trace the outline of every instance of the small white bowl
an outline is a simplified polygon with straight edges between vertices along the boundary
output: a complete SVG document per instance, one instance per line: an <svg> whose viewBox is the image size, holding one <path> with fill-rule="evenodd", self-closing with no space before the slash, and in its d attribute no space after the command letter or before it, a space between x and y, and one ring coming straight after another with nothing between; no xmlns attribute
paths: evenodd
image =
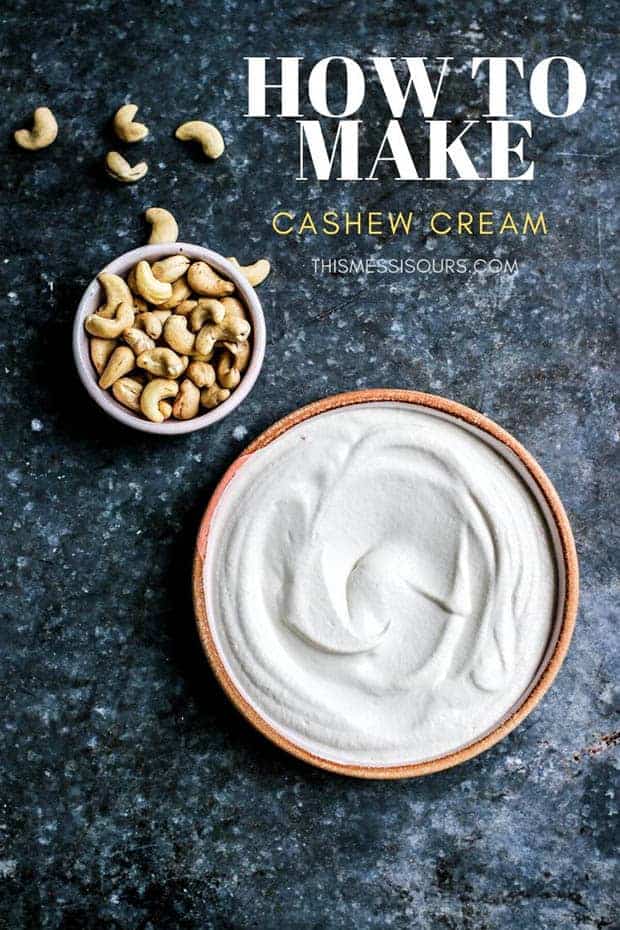
<svg viewBox="0 0 620 930"><path fill-rule="evenodd" d="M100 270L125 277L137 262L144 259L152 262L174 254L183 253L193 260L204 260L218 272L233 282L248 312L252 326L252 350L249 364L238 386L225 401L212 410L189 420L168 420L161 423L154 423L131 411L117 402L111 393L100 388L97 375L90 358L88 337L84 327L86 317L95 312L104 300L104 293L96 277L87 287L78 306L73 327L73 354L80 379L93 400L108 414L127 426L149 433L175 435L187 433L210 426L225 417L237 407L251 391L261 370L265 352L266 336L265 322L261 304L254 289L237 268L221 255L206 248L188 243L165 243L139 247L122 255Z"/></svg>

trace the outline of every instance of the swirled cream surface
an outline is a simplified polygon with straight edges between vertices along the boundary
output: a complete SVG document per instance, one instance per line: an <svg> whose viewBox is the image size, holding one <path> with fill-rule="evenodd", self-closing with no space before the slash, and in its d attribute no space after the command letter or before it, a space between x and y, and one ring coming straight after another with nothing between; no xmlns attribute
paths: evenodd
<svg viewBox="0 0 620 930"><path fill-rule="evenodd" d="M217 506L210 531L204 581L210 622L218 651L237 688L272 726L306 749L333 761L374 765L423 761L462 747L494 727L524 695L539 670L553 627L556 593L556 563L547 525L532 492L510 463L481 436L454 419L411 405L379 403L328 411L294 427L253 456L236 473Z"/></svg>

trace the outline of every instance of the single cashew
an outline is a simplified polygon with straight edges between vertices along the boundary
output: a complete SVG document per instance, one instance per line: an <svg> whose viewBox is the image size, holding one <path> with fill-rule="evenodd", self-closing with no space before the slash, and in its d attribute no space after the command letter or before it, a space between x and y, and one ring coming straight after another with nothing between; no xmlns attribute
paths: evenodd
<svg viewBox="0 0 620 930"><path fill-rule="evenodd" d="M118 346L113 352L99 380L99 386L104 389L108 389L117 380L130 372L135 366L135 358L134 354L130 348L126 346Z"/></svg>
<svg viewBox="0 0 620 930"><path fill-rule="evenodd" d="M203 361L193 360L189 365L187 369L187 375L198 388L211 387L215 382L216 378L215 371L212 365Z"/></svg>
<svg viewBox="0 0 620 930"><path fill-rule="evenodd" d="M186 255L178 254L155 262L152 266L153 275L160 281L173 283L183 276L189 267L191 261Z"/></svg>
<svg viewBox="0 0 620 930"><path fill-rule="evenodd" d="M176 314L179 314L184 316L188 316L191 312L197 305L198 301L194 299L185 299L179 304L174 308Z"/></svg>
<svg viewBox="0 0 620 930"><path fill-rule="evenodd" d="M175 418L184 420L192 418L198 414L200 403L200 390L191 380L185 379L180 383L179 390L173 405L172 413Z"/></svg>
<svg viewBox="0 0 620 930"><path fill-rule="evenodd" d="M213 125L207 122L194 120L185 123L177 127L175 134L176 138L182 141L196 141L201 144L204 154L211 159L216 159L220 157L224 151L225 146L223 138L219 130Z"/></svg>
<svg viewBox="0 0 620 930"><path fill-rule="evenodd" d="M123 339L132 350L136 356L155 347L156 343L146 332L136 327L132 327L123 333Z"/></svg>
<svg viewBox="0 0 620 930"><path fill-rule="evenodd" d="M226 311L225 319L220 324L208 324L202 327L196 338L195 351L200 354L207 354L212 351L216 343L225 341L236 342L248 341L251 330L250 322L245 318L245 314L242 304L234 298L225 298L222 302Z"/></svg>
<svg viewBox="0 0 620 930"><path fill-rule="evenodd" d="M151 207L146 210L145 215L146 220L152 227L149 239L149 244L170 243L175 242L178 238L179 231L178 226L174 217L171 213L163 208Z"/></svg>
<svg viewBox="0 0 620 930"><path fill-rule="evenodd" d="M215 298L201 298L196 304L190 315L190 324L192 331L198 332L206 322L219 324L225 319L226 311L223 303Z"/></svg>
<svg viewBox="0 0 620 930"><path fill-rule="evenodd" d="M133 308L129 303L121 302L116 309L115 316L111 319L103 317L98 314L94 314L87 317L85 321L85 328L89 334L100 338L109 339L117 339L124 331L132 326L134 322L134 313Z"/></svg>
<svg viewBox="0 0 620 930"><path fill-rule="evenodd" d="M237 259L233 257L229 257L229 261L236 266L250 284L251 286L256 287L262 283L266 279L270 272L271 268L269 261L266 259L260 259L252 264L245 266L240 265Z"/></svg>
<svg viewBox="0 0 620 930"><path fill-rule="evenodd" d="M110 356L118 344L115 339L96 338L94 337L90 339L90 357L96 372L100 375L103 371L107 363Z"/></svg>
<svg viewBox="0 0 620 930"><path fill-rule="evenodd" d="M148 135L148 128L144 125L133 120L138 110L138 106L131 104L125 104L119 108L114 117L113 122L114 130L119 139L125 142L130 143L141 141Z"/></svg>
<svg viewBox="0 0 620 930"><path fill-rule="evenodd" d="M187 329L187 320L185 317L173 314L166 321L163 328L163 338L171 348L181 355L188 355L193 350L196 337Z"/></svg>
<svg viewBox="0 0 620 930"><path fill-rule="evenodd" d="M196 261L190 265L187 275L188 284L197 294L212 297L218 297L228 295L234 293L234 284L226 279L220 277L206 262L200 261Z"/></svg>
<svg viewBox="0 0 620 930"><path fill-rule="evenodd" d="M166 397L175 397L178 392L178 386L176 382L162 378L155 378L146 385L143 390L140 397L140 407L144 415L150 420L157 423L163 422L166 417L165 413L160 410L160 404ZM166 407L163 411L167 411Z"/></svg>
<svg viewBox="0 0 620 930"><path fill-rule="evenodd" d="M213 384L212 386L204 388L201 392L200 397L201 404L208 409L212 409L227 399L230 395L230 390L221 388L217 384Z"/></svg>
<svg viewBox="0 0 620 930"><path fill-rule="evenodd" d="M235 366L235 358L231 352L225 350L221 352L216 364L217 381L221 386L232 390L238 385L241 377L241 372Z"/></svg>
<svg viewBox="0 0 620 930"><path fill-rule="evenodd" d="M246 341L244 342L223 342L222 344L223 348L227 349L235 358L234 367L238 369L242 374L245 371L249 363L251 352L250 342Z"/></svg>
<svg viewBox="0 0 620 930"><path fill-rule="evenodd" d="M170 348L161 347L157 347L140 354L136 359L136 363L139 368L143 369L159 378L163 377L173 379L179 377L187 367L188 363L186 358L185 363L182 358Z"/></svg>
<svg viewBox="0 0 620 930"><path fill-rule="evenodd" d="M128 377L121 377L112 384L112 391L113 395L118 402L135 412L140 413L140 398L144 385L139 381L134 378Z"/></svg>
<svg viewBox="0 0 620 930"><path fill-rule="evenodd" d="M191 295L191 291L184 276L183 276L172 284L172 293L170 298L158 306L163 310L177 310L178 305L186 301L187 298Z"/></svg>
<svg viewBox="0 0 620 930"><path fill-rule="evenodd" d="M117 151L111 151L106 154L105 163L107 173L117 181L125 183L133 183L138 181L145 176L148 170L148 166L146 162L140 162L132 167Z"/></svg>
<svg viewBox="0 0 620 930"><path fill-rule="evenodd" d="M151 339L156 340L161 336L163 324L158 315L153 311L146 311L138 314L135 318L135 327L144 331Z"/></svg>
<svg viewBox="0 0 620 930"><path fill-rule="evenodd" d="M58 131L58 126L55 118L51 110L46 107L39 107L35 109L33 116L33 127L31 130L23 129L17 130L14 134L14 138L16 142L21 148L33 151L42 149L49 146L55 141Z"/></svg>
<svg viewBox="0 0 620 930"><path fill-rule="evenodd" d="M141 260L135 267L135 283L138 293L150 303L157 305L162 304L172 296L172 286L170 283L158 281L153 274L151 267L147 261Z"/></svg>
<svg viewBox="0 0 620 930"><path fill-rule="evenodd" d="M131 306L134 302L133 297L126 281L118 275L107 272L101 272L98 276L98 280L105 293L106 302L98 310L99 315L109 318L113 317L119 304L128 302Z"/></svg>

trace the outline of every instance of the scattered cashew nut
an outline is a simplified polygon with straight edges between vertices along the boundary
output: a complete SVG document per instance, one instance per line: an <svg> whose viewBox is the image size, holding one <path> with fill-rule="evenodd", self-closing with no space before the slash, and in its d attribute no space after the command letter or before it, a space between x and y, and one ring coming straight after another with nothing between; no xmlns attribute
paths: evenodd
<svg viewBox="0 0 620 930"><path fill-rule="evenodd" d="M252 264L244 266L240 265L237 259L233 257L229 257L229 261L241 272L251 286L256 287L260 285L266 279L269 274L271 269L270 262L266 259L260 259Z"/></svg>
<svg viewBox="0 0 620 930"><path fill-rule="evenodd" d="M152 226L148 244L172 243L177 241L179 232L177 223L173 215L168 211L163 208L151 207L146 210L145 215L146 220Z"/></svg>
<svg viewBox="0 0 620 930"><path fill-rule="evenodd" d="M214 125L207 122L194 120L184 123L177 127L175 134L176 138L182 141L195 141L199 142L205 155L211 159L217 159L223 154L225 146L223 138L220 132Z"/></svg>
<svg viewBox="0 0 620 930"><path fill-rule="evenodd" d="M113 351L107 364L99 380L99 385L102 389L106 390L112 386L116 380L128 374L135 366L135 356L131 349L127 346L120 346Z"/></svg>
<svg viewBox="0 0 620 930"><path fill-rule="evenodd" d="M118 109L113 120L113 127L118 138L127 143L132 143L140 141L148 135L148 128L144 125L133 120L138 110L138 106L131 104L125 104Z"/></svg>
<svg viewBox="0 0 620 930"><path fill-rule="evenodd" d="M148 170L148 166L146 162L138 162L133 168L121 154L115 151L111 151L106 154L105 162L106 170L109 175L116 180L123 183L135 183L145 176Z"/></svg>
<svg viewBox="0 0 620 930"><path fill-rule="evenodd" d="M58 131L58 127L57 122L51 110L46 107L39 107L35 109L33 116L33 126L31 130L25 129L17 130L14 134L15 141L21 148L32 151L40 150L49 146L55 141Z"/></svg>
<svg viewBox="0 0 620 930"><path fill-rule="evenodd" d="M143 390L140 397L140 408L142 412L151 422L162 423L166 417L165 413L161 411L160 404L166 397L176 397L179 387L175 381L162 378L155 378L146 385Z"/></svg>

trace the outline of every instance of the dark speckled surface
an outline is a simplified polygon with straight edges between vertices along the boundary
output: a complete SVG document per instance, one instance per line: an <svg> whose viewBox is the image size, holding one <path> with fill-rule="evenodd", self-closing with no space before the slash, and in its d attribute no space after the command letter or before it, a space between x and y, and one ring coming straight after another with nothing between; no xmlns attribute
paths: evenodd
<svg viewBox="0 0 620 930"><path fill-rule="evenodd" d="M611 2L413 3L174 3L38 3L10 0L1 9L2 229L0 340L3 433L0 789L0 926L8 928L162 930L300 930L444 928L474 930L605 928L614 924L614 831L617 826L613 700L617 670L615 526L615 310L613 53L618 9ZM241 720L218 691L197 645L189 596L190 559L197 522L217 478L249 439L296 406L336 391L379 384L436 391L478 408L515 433L538 458L558 488L572 519L582 564L582 605L571 653L551 693L518 731L484 756L447 773L403 783L360 783L312 770L271 747ZM586 68L590 94L582 112L566 121L535 119L536 180L530 184L296 184L294 123L245 120L245 55L342 55L455 55L458 69L474 54L523 54L528 68L543 55L573 54ZM250 398L230 418L205 432L169 442L132 433L105 418L87 399L71 367L70 326L80 292L102 264L146 239L142 210L155 203L177 214L182 237L249 260L269 254L275 270L261 291L270 332L264 373ZM419 223L410 238L276 238L269 226L275 209L345 209L380 209L544 210L551 227L547 238L432 238ZM519 260L517 275L313 275L312 257L369 257L505 257ZM150 174L136 187L120 188L101 173L113 111L130 98L152 134L130 154L150 162ZM57 144L36 156L19 152L10 135L41 102L53 106L61 126ZM221 127L229 148L213 165L172 138L177 123L202 114ZM483 113L482 85L456 82L446 92L445 113L462 119ZM379 139L385 115L373 83L367 104L368 146ZM409 123L416 146L422 142L422 127L415 115Z"/></svg>

